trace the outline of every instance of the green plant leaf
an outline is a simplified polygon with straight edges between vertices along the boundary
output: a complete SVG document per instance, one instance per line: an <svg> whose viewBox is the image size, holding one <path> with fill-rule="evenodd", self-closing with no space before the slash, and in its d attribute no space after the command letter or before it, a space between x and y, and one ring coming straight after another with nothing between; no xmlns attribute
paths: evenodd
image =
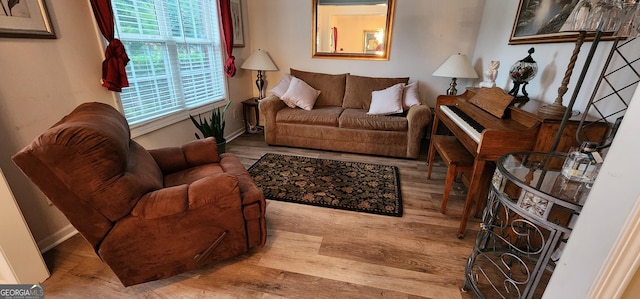
<svg viewBox="0 0 640 299"><path fill-rule="evenodd" d="M217 142L221 142L225 141L224 135L225 123L225 116L227 109L231 106L231 101L228 101L224 107L216 107L212 109L210 118L202 118L199 113L197 121L193 116L190 115L190 119L191 119L195 127L200 131L204 138L209 137L215 137ZM196 132L196 138L200 138Z"/></svg>

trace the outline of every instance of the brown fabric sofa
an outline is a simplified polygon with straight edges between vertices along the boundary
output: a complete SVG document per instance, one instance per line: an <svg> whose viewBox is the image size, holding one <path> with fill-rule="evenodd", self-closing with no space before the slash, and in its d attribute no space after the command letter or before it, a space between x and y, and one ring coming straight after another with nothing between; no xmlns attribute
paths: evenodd
<svg viewBox="0 0 640 299"><path fill-rule="evenodd" d="M98 255L113 271L125 286L167 277L247 252L250 248L264 246L266 239L265 198L239 160L231 154L218 155L214 138L192 141L180 147L159 149L148 151L131 139L128 125L125 118L111 106L99 103L86 103L81 105L15 155L12 159L23 171L66 216L72 224L93 247Z"/></svg>
<svg viewBox="0 0 640 299"><path fill-rule="evenodd" d="M297 108L290 108L276 96L272 95L260 101L259 108L265 119L265 140L266 144L368 154L410 158L417 158L420 150L420 144L425 128L431 122L431 113L429 107L423 104L414 106L400 115L367 115L371 103L372 91L382 90L398 83L407 83L410 78L378 78L357 76L348 74L326 74L302 71L291 69L291 75L300 79L315 89L321 91L312 110L308 111Z"/></svg>

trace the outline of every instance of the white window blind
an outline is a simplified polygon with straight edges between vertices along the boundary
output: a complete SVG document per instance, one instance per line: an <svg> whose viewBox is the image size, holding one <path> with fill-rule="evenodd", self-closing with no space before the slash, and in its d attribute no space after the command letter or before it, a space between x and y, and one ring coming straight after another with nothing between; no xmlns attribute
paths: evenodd
<svg viewBox="0 0 640 299"><path fill-rule="evenodd" d="M217 101L223 100L226 96L225 81L223 73L223 59L217 9L217 1L207 0L112 0L117 36L124 44L130 61L126 68L130 87L123 88L120 95L122 108L131 128L151 122L177 118L166 117L180 112L186 119L186 111Z"/></svg>

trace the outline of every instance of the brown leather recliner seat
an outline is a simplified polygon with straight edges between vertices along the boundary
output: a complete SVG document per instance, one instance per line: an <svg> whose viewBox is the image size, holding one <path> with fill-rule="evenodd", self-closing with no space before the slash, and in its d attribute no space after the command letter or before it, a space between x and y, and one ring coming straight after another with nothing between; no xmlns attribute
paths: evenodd
<svg viewBox="0 0 640 299"><path fill-rule="evenodd" d="M13 160L22 170L64 214L72 224L93 247L98 255L113 271L125 286L165 278L247 252L250 248L263 246L266 240L265 201L263 194L239 160L232 154L217 154L215 139L211 138L190 142L181 147L157 149L148 151L131 139L129 127L124 116L112 107L101 103L85 103L78 107L14 156Z"/></svg>

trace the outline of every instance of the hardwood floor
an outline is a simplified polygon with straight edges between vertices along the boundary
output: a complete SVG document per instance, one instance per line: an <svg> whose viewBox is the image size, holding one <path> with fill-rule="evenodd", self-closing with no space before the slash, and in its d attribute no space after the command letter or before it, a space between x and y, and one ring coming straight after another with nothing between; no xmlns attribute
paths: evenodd
<svg viewBox="0 0 640 299"><path fill-rule="evenodd" d="M446 168L436 160L431 180L426 179L426 144L418 160L399 159L371 156L290 148L264 145L262 134L245 134L227 144L227 151L236 154L247 168L267 152L323 158L395 165L399 167L404 214L401 218L338 210L268 200L267 213L268 238L266 246L230 260L205 268L166 279L124 288L106 265L102 263L85 240L76 235L43 255L52 275L44 282L46 298L473 298L462 291L465 263L473 245L479 220L473 218L468 226L466 237L462 240L455 238L464 201L464 188L461 183L456 183L450 197L446 215L439 212Z"/></svg>

